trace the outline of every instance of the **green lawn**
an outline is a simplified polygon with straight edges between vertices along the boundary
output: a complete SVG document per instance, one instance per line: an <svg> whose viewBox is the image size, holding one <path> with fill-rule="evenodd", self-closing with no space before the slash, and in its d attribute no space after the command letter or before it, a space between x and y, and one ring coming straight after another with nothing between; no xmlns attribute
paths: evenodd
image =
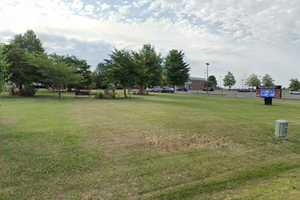
<svg viewBox="0 0 300 200"><path fill-rule="evenodd" d="M298 200L300 196L300 101L275 101L275 105L271 107L264 106L262 100L180 95L158 95L134 98L129 100L98 100L90 98L78 98L68 97L59 101L56 96L42 96L34 98L16 98L1 96L0 101L0 199L6 200L15 199L86 199L117 200L158 199L181 200L188 199L199 200L213 199ZM276 119L286 119L290 121L289 134L289 141L281 142L273 138L273 126Z"/></svg>

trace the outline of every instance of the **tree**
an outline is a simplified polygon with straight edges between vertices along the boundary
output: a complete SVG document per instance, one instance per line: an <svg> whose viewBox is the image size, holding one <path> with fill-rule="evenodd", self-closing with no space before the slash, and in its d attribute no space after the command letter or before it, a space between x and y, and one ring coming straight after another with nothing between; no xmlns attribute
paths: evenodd
<svg viewBox="0 0 300 200"><path fill-rule="evenodd" d="M41 42L33 30L28 30L25 34L21 35L23 34L16 35L14 39L12 40L10 44L12 44L30 53L44 53L44 49Z"/></svg>
<svg viewBox="0 0 300 200"><path fill-rule="evenodd" d="M41 42L37 37L35 33L31 29L24 34L25 35L19 34L21 35L16 35L9 45L6 46L5 51L6 56L8 62L10 66L8 70L9 75L9 79L15 87L12 88L12 95L16 94L24 96L33 96L35 93L34 83L40 80L40 75L35 65L33 65L30 61L31 54L44 54L44 50ZM18 91L14 90L18 87Z"/></svg>
<svg viewBox="0 0 300 200"><path fill-rule="evenodd" d="M9 80L13 83L15 87L13 87L11 92L14 96L16 94L24 96L33 96L35 93L33 86L33 83L39 80L40 76L37 69L36 68L28 59L30 57L30 53L27 53L25 50L18 47L14 45L7 45L5 49L5 52L7 60L9 64L8 72L9 76ZM15 90L17 87L18 91Z"/></svg>
<svg viewBox="0 0 300 200"><path fill-rule="evenodd" d="M62 62L63 61L52 60L53 64L48 68L48 75L50 82L50 86L58 91L59 97L60 98L61 98L61 94L63 89L67 88L68 85L77 83L77 82L81 80L82 78L75 70L66 63Z"/></svg>
<svg viewBox="0 0 300 200"><path fill-rule="evenodd" d="M137 77L137 69L136 64L134 61L130 52L125 50L119 50L115 49L111 55L110 58L111 58L110 63L108 63L106 67L104 67L105 72L104 73L109 82L114 84L115 87L118 86L122 87L124 92L124 97L127 98L127 90L135 85Z"/></svg>
<svg viewBox="0 0 300 200"><path fill-rule="evenodd" d="M291 79L290 81L290 85L289 86L290 90L295 91L296 91L300 90L300 81L297 79Z"/></svg>
<svg viewBox="0 0 300 200"><path fill-rule="evenodd" d="M170 85L174 86L174 90L175 88L175 86L182 86L188 81L189 77L189 73L190 69L188 66L189 66L184 60L184 53L181 51L175 50L171 50L167 56L165 61L165 65L167 76L167 80Z"/></svg>
<svg viewBox="0 0 300 200"><path fill-rule="evenodd" d="M59 98L61 98L61 96L62 90L66 88L69 84L73 84L77 82L81 79L80 75L76 73L75 69L70 66L66 63L61 60L62 59L57 59L51 56L47 56L46 54L31 54L28 58L31 64L35 67L38 72L40 76L40 78L37 82L47 87L50 87L58 91Z"/></svg>
<svg viewBox="0 0 300 200"><path fill-rule="evenodd" d="M232 87L233 86L237 83L236 82L234 75L230 72L228 72L228 74L224 77L223 82L224 80L224 85L225 87L229 87L230 90Z"/></svg>
<svg viewBox="0 0 300 200"><path fill-rule="evenodd" d="M217 86L217 80L215 76L213 75L212 75L208 77L208 87L212 88L216 88Z"/></svg>
<svg viewBox="0 0 300 200"><path fill-rule="evenodd" d="M156 86L161 84L162 74L162 59L160 54L156 53L154 47L148 44L149 45L144 45L142 49L138 52L133 52L133 58L135 63L137 67L137 83L139 86L139 93L141 94L145 94L145 88L147 87L151 87Z"/></svg>
<svg viewBox="0 0 300 200"><path fill-rule="evenodd" d="M257 75L255 74L251 74L247 79L246 84L250 87L256 87L260 86L261 82Z"/></svg>
<svg viewBox="0 0 300 200"><path fill-rule="evenodd" d="M99 63L96 68L93 72L93 82L95 83L95 87L98 88L102 88L103 86L103 71L105 63Z"/></svg>
<svg viewBox="0 0 300 200"><path fill-rule="evenodd" d="M103 62L99 63L96 68L94 72L93 73L93 81L95 85L96 88L101 88L103 89L108 87L108 81L107 81L105 76L105 72L107 68L107 65L111 64L111 60L107 60L107 59Z"/></svg>
<svg viewBox="0 0 300 200"><path fill-rule="evenodd" d="M70 90L70 88L78 88L76 89L88 88L91 86L92 82L92 73L90 69L90 65L88 65L87 61L82 59L80 59L75 56L61 56L54 54L53 53L52 57L65 63L72 67L73 67L77 74L81 75L82 78L76 83L68 86Z"/></svg>
<svg viewBox="0 0 300 200"><path fill-rule="evenodd" d="M255 88L260 86L261 85L261 81L260 80L256 74L251 74L247 79L246 84L250 87Z"/></svg>
<svg viewBox="0 0 300 200"><path fill-rule="evenodd" d="M267 74L263 77L262 82L263 86L268 87L273 87L274 85L274 81L270 75L268 74Z"/></svg>
<svg viewBox="0 0 300 200"><path fill-rule="evenodd" d="M4 45L0 44L0 94L2 93L5 83L7 79L7 72L9 65L7 61L6 55L4 53Z"/></svg>

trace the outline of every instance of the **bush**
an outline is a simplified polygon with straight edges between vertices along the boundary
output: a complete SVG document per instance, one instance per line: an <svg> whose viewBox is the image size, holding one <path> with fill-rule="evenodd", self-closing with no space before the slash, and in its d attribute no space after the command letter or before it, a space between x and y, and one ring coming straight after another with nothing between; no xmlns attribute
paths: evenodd
<svg viewBox="0 0 300 200"><path fill-rule="evenodd" d="M36 91L37 91L35 87L30 85L25 85L25 87L20 91L20 95L22 96L26 96L31 97L35 95Z"/></svg>
<svg viewBox="0 0 300 200"><path fill-rule="evenodd" d="M100 99L104 99L105 97L104 93L102 92L97 92L95 96L95 98Z"/></svg>
<svg viewBox="0 0 300 200"><path fill-rule="evenodd" d="M114 99L118 98L117 97L115 89L106 89L105 92L105 98Z"/></svg>
<svg viewBox="0 0 300 200"><path fill-rule="evenodd" d="M111 95L112 100L113 99L116 99L117 97L117 95L114 91Z"/></svg>

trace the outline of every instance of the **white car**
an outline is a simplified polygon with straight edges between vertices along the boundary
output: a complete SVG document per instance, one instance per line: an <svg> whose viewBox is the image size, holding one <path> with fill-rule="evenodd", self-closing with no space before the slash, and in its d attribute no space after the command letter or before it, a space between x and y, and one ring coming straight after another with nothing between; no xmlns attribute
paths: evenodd
<svg viewBox="0 0 300 200"><path fill-rule="evenodd" d="M148 89L148 92L160 93L162 90L162 88L158 86L153 88Z"/></svg>
<svg viewBox="0 0 300 200"><path fill-rule="evenodd" d="M300 95L300 91L290 91L290 94L293 95Z"/></svg>

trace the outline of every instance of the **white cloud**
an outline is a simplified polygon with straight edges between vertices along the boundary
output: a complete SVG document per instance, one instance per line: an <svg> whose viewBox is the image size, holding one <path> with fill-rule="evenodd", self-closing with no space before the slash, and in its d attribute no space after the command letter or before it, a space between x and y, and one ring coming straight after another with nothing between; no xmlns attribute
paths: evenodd
<svg viewBox="0 0 300 200"><path fill-rule="evenodd" d="M111 6L105 3L101 3L103 4L100 4L101 10L103 11L108 10Z"/></svg>
<svg viewBox="0 0 300 200"><path fill-rule="evenodd" d="M88 4L80 0L74 0L70 3L59 0L45 0L41 1L35 0L0 0L0 32L11 33L20 33L32 28L40 34L48 34L59 35L69 40L75 40L88 45L102 41L118 48L137 48L146 43L153 43L161 52L166 52L170 49L175 48L184 50L188 59L191 63L193 76L204 76L204 62L212 62L211 72L218 76L232 70L240 79L250 73L255 72L260 74L269 73L286 84L291 77L300 77L297 66L300 60L297 54L300 49L300 2L296 0L224 0L220 1L214 0L137 0L115 5L109 2L97 1L93 4ZM59 44L50 43L45 41L49 47L53 46L58 48ZM7 41L7 34L2 34L1 41ZM69 48L77 48L78 45L71 46ZM94 45L93 50L97 51ZM45 36L45 40L50 38ZM81 53L86 55L86 51Z"/></svg>

